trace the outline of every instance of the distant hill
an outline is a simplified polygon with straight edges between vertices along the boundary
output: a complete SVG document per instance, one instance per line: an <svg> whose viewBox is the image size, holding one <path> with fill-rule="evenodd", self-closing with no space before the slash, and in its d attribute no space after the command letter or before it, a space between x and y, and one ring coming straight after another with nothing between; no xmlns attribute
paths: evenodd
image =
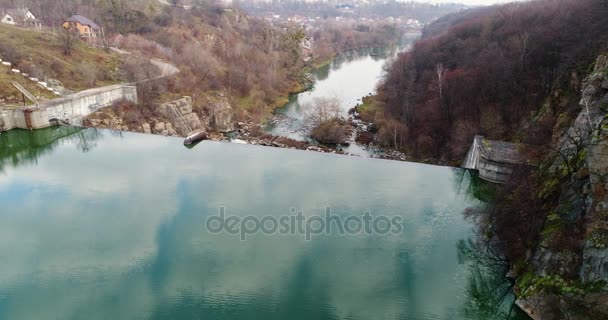
<svg viewBox="0 0 608 320"><path fill-rule="evenodd" d="M245 1L238 4L245 10L253 15L260 16L267 16L270 14L276 14L286 16L300 15L298 16L327 18L342 17L381 19L392 17L394 18L411 19L417 20L424 24L429 23L438 18L450 13L456 12L468 8L465 5L453 3L437 4L433 4L417 2L403 2L393 1L383 2L377 1L366 3L343 3L337 6L331 2L307 2L301 1L259 2Z"/></svg>

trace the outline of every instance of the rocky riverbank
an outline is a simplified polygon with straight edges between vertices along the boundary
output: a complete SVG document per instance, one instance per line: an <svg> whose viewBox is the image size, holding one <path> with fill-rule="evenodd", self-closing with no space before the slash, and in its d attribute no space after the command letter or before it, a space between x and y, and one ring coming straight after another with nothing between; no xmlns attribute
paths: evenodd
<svg viewBox="0 0 608 320"><path fill-rule="evenodd" d="M357 144L361 149L366 150L369 157L383 159L404 161L409 160L404 154L393 150L384 149L374 144L373 135L370 131L373 126L358 119L356 113L347 118L351 128L351 137L345 145L326 145L320 144L311 139L301 141L279 136L274 136L265 132L265 124L294 121L286 116L272 114L266 119L267 123L260 123L252 120L236 121L233 109L228 100L224 95L219 94L211 98L207 98L200 102L195 102L189 97L184 97L158 105L152 108L142 109L138 106L125 102L117 104L113 107L105 108L88 116L83 122L84 126L96 128L105 128L120 131L127 131L177 137L185 137L194 132L206 132L209 140L233 142L273 147L297 149L318 152L362 156L348 151L348 145ZM298 128L306 136L310 134L311 127Z"/></svg>

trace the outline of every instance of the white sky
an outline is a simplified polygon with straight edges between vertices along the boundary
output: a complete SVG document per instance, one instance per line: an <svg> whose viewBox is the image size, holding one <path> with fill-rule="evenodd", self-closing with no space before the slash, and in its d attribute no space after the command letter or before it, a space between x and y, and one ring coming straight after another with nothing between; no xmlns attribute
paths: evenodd
<svg viewBox="0 0 608 320"><path fill-rule="evenodd" d="M488 5L500 3L504 3L520 1L527 1L525 0L416 0L414 1L422 2L439 3L446 2L457 3L461 3L469 5Z"/></svg>

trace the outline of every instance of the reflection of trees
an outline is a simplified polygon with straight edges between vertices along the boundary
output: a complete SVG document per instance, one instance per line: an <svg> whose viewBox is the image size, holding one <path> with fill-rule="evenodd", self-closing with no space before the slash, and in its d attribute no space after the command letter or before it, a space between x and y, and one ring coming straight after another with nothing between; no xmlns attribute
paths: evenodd
<svg viewBox="0 0 608 320"><path fill-rule="evenodd" d="M468 266L468 275L464 313L467 319L494 320L508 320L529 319L514 303L514 296L512 290L515 283L506 276L509 269L509 263L502 253L503 251L502 245L496 237L492 235L490 223L487 214L480 207L467 209L463 214L474 224L477 234L474 239L462 240L457 244L459 260ZM495 188L479 178L477 172L461 169L454 169L453 174L455 187L461 195L470 197L486 202L494 196Z"/></svg>
<svg viewBox="0 0 608 320"><path fill-rule="evenodd" d="M495 197L497 190L494 184L488 182L480 178L477 171L467 170L458 168L454 168L453 171L454 182L456 189L462 195L474 198L485 203L486 203Z"/></svg>
<svg viewBox="0 0 608 320"><path fill-rule="evenodd" d="M530 319L514 304L514 296L512 290L515 283L506 276L509 269L508 261L499 254L499 244L495 241L477 237L476 241L471 239L458 241L458 255L461 262L467 264L469 272L468 276L464 312L467 319L494 320L509 320Z"/></svg>
<svg viewBox="0 0 608 320"><path fill-rule="evenodd" d="M89 151L93 149L97 146L97 140L103 135L100 131L96 129L90 129L84 130L78 132L76 136L78 139L77 148L84 153ZM122 137L122 131L111 131L111 135Z"/></svg>
<svg viewBox="0 0 608 320"><path fill-rule="evenodd" d="M34 131L14 130L4 133L0 135L0 171L3 171L6 165L11 165L15 167L30 163L37 163L39 157L51 152L57 146L62 142L69 141L77 141L77 145L78 149L84 152L88 151L95 147L94 141L101 137L101 133L96 129L86 129L75 127L63 126L59 126Z"/></svg>
<svg viewBox="0 0 608 320"><path fill-rule="evenodd" d="M320 81L324 80L328 78L330 73L330 69L331 63L330 63L326 65L325 65L320 68L319 68L314 71L314 75L316 76L316 80L319 81Z"/></svg>

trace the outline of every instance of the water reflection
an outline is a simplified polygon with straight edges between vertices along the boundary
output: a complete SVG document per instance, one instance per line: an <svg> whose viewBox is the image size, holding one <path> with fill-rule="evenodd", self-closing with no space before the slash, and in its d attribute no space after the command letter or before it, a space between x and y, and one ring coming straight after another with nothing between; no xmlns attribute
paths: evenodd
<svg viewBox="0 0 608 320"><path fill-rule="evenodd" d="M314 86L311 90L290 96L289 103L282 108L278 109L277 113L286 116L287 120L271 125L267 128L268 132L274 135L284 136L299 140L307 140L304 119L306 110L316 97L334 97L338 99L344 116L347 115L348 110L360 103L363 97L375 92L377 84L382 76L384 64L399 52L407 49L417 37L405 37L399 46L366 48L345 52L334 59L331 63L312 72L314 79Z"/></svg>
<svg viewBox="0 0 608 320"><path fill-rule="evenodd" d="M480 311L467 307L471 302L471 268L463 259L459 260L458 241L473 236L471 228L460 213L476 203L459 195L452 181L459 170L415 164L355 158L206 141L190 151L177 139L128 133L122 136L86 129L57 140L48 139L47 152L37 155L36 166L25 160L0 172L0 319L106 319L110 318L193 319L480 319ZM349 215L371 210L373 214L400 215L406 217L405 232L398 236L320 236L309 242L298 236L253 236L244 242L231 235L210 235L203 230L204 218L214 214L221 205L232 215L285 215L292 206L304 210L306 215L321 214L328 205L336 214ZM39 141L32 137L12 137L20 141ZM36 136L38 132L15 132L19 135ZM11 153L2 148L0 158Z"/></svg>
<svg viewBox="0 0 608 320"><path fill-rule="evenodd" d="M58 145L62 143L68 143L73 141L77 141L76 147L83 151L87 151L95 147L95 140L100 138L101 133L94 129L86 130L76 127L58 126L35 131L35 133L27 134L20 130L14 130L0 134L0 172L4 171L5 166L10 165L16 167L28 163L37 163L38 158L52 151Z"/></svg>
<svg viewBox="0 0 608 320"><path fill-rule="evenodd" d="M515 305L512 290L515 283L506 276L509 269L509 265L507 261L494 251L490 249L490 244L479 237L458 241L459 258L469 266L468 284L466 289L467 299L464 309L468 318L481 320L494 319L525 320L530 318Z"/></svg>

